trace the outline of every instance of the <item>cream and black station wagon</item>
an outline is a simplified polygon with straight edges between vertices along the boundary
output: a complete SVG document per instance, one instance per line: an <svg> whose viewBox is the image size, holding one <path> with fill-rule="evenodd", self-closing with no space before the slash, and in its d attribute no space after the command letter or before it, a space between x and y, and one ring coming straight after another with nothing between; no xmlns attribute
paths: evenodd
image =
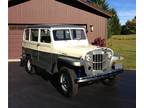
<svg viewBox="0 0 144 108"><path fill-rule="evenodd" d="M23 39L22 46L22 57L21 61L25 63L25 68L28 73L32 73L36 71L37 69L35 68L40 68L51 74L51 75L56 74L58 75L57 79L59 84L58 84L61 90L65 96L73 96L77 94L78 90L79 84L84 83L97 81L101 81L102 83L107 85L111 85L115 82L116 76L122 72L122 66L117 65L116 62L117 59L114 59L114 53L112 49L104 47L93 46L88 43L88 41L85 28L81 26L71 25L33 25L24 29Z"/></svg>

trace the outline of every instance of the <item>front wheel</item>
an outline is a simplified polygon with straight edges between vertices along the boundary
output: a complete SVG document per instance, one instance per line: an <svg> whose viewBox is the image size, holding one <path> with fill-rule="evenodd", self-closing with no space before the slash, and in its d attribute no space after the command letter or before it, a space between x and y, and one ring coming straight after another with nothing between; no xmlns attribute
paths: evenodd
<svg viewBox="0 0 144 108"><path fill-rule="evenodd" d="M62 94L67 97L75 96L78 92L78 85L79 84L75 83L76 76L75 71L66 67L63 67L61 68L60 69L59 81L61 92L62 90Z"/></svg>

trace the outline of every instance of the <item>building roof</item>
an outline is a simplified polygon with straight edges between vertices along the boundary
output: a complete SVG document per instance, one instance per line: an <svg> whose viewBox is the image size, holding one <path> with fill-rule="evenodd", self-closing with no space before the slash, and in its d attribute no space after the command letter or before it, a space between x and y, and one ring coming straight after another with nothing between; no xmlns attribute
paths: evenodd
<svg viewBox="0 0 144 108"><path fill-rule="evenodd" d="M31 1L29 0L8 0L8 7L14 6L25 2L27 1Z"/></svg>
<svg viewBox="0 0 144 108"><path fill-rule="evenodd" d="M94 6L89 3L90 0L57 0L55 1L61 2L68 5L81 9L95 14L108 18L109 18L113 15L112 14L104 10L96 5ZM29 1L31 0L8 0L8 5L9 7L17 5L25 2Z"/></svg>
<svg viewBox="0 0 144 108"><path fill-rule="evenodd" d="M95 3L95 6L94 6L87 2L90 2L90 0L76 0L83 4L92 8L108 16L108 17L112 17L112 14L109 12L104 10L97 5Z"/></svg>
<svg viewBox="0 0 144 108"><path fill-rule="evenodd" d="M68 5L70 5L77 8L90 12L107 18L113 17L111 16L113 15L109 12L104 10L97 5L93 6L90 2L90 0L55 0L63 3L64 3Z"/></svg>

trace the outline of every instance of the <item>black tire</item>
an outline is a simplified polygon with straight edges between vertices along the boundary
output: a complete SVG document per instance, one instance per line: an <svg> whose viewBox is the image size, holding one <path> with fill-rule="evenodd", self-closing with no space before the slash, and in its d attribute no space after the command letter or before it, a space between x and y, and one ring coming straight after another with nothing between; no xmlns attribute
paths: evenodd
<svg viewBox="0 0 144 108"><path fill-rule="evenodd" d="M61 69L60 67L59 73L60 71L59 75L59 79L60 89L61 90L63 95L67 97L71 97L76 95L78 92L78 85L75 81L76 77L76 75L74 71L74 70L71 69L66 67L62 67Z"/></svg>
<svg viewBox="0 0 144 108"><path fill-rule="evenodd" d="M32 64L32 60L29 58L27 58L25 65L25 69L27 73L32 74L36 73L35 72L34 70L34 66Z"/></svg>
<svg viewBox="0 0 144 108"><path fill-rule="evenodd" d="M104 85L109 86L114 86L116 83L116 77L112 77L110 78L104 79L101 81Z"/></svg>
<svg viewBox="0 0 144 108"><path fill-rule="evenodd" d="M21 58L20 61L20 66L24 67L25 65L26 60L23 58Z"/></svg>
<svg viewBox="0 0 144 108"><path fill-rule="evenodd" d="M35 68L34 66L35 72L37 75L41 75L42 71L43 70L39 67L35 66Z"/></svg>

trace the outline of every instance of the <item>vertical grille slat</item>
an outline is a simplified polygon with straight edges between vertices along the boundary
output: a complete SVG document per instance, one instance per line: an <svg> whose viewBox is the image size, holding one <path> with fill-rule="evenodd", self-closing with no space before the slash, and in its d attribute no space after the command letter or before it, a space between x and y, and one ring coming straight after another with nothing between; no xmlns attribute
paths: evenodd
<svg viewBox="0 0 144 108"><path fill-rule="evenodd" d="M104 55L100 54L97 54L93 55L93 69L96 70L103 70L103 60L104 56L103 58Z"/></svg>

